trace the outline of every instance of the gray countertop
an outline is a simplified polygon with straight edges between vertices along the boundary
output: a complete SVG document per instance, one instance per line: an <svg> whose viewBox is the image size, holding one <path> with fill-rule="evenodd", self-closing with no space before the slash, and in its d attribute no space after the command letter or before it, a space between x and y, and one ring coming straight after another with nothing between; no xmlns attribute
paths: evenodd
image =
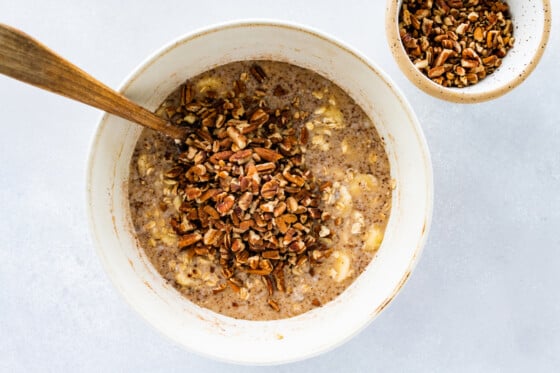
<svg viewBox="0 0 560 373"><path fill-rule="evenodd" d="M249 371L308 372L320 371L441 372L551 372L560 370L560 93L560 39L555 23L547 51L537 69L522 86L500 99L477 105L453 105L425 95L408 82L394 63L384 37L384 1L374 1L186 1L0 1L0 21L23 29L112 87L117 87L145 57L173 38L203 26L227 20L260 17L288 20L306 24L331 34L361 51L390 75L411 102L424 129L432 155L435 183L435 205L432 229L422 257L412 277L395 301L362 333L336 350L306 361L278 367L250 368L217 363L187 352L155 331L126 304L111 284L96 255L87 228L85 202L85 172L88 149L101 112L0 76L2 131L0 143L0 372L53 371L86 371L91 372L150 371L234 372ZM554 11L560 6L560 0L552 0Z"/></svg>

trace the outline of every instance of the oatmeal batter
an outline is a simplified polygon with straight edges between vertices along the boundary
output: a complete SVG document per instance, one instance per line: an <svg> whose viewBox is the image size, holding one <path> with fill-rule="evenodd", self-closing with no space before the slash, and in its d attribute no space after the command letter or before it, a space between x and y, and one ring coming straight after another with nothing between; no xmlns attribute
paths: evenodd
<svg viewBox="0 0 560 373"><path fill-rule="evenodd" d="M218 126L238 126L220 138L213 139L205 149L201 144L211 135L202 132L200 143L180 144L146 128L137 143L130 167L129 195L131 215L140 245L160 274L188 299L201 306L234 318L264 320L292 317L327 303L344 291L369 264L381 243L390 212L393 183L390 177L389 163L383 144L372 122L358 105L336 85L314 72L285 63L266 61L244 61L221 66L192 78L169 96L156 112L177 125L199 127L209 122L216 133L225 133ZM222 242L224 229L201 229L188 222L202 196L190 198L191 188L185 186L184 169L178 166L187 159L191 166L199 156L201 176L194 176L199 186L208 177L208 184L219 177L218 166L229 167L233 172L222 186L227 190L244 177L251 167L259 169L261 184L250 197L254 206L242 210L240 198L236 197L231 208L221 199L213 205L224 218L236 213L243 219L259 214L250 222L264 220L259 231L256 224L248 232L234 227L231 237ZM281 242L287 232L278 232L279 218L290 215L300 219L288 222L290 228L307 229L314 249L301 252L278 243L262 250L250 245L252 237L269 237L270 241L279 241L270 232L277 234ZM263 184L276 178L272 170L278 170L282 161L283 167L301 168L300 174L311 179L301 189L316 189L305 192L317 200L301 198L302 192L290 194L296 184L280 175L271 196L263 196ZM274 146L275 137L284 144L287 138L297 139L295 156L288 158L284 145L278 148L283 160L265 159L256 153L256 147ZM269 141L247 133L239 140L248 125L266 120L281 133L268 135ZM234 150L227 154L231 164L224 166L222 161L209 162L217 142L224 142ZM232 268L250 268L228 273L219 262L226 252ZM235 162L229 154L253 149L247 159ZM219 106L218 111L228 107L229 121L208 110ZM211 245L213 234L219 237L221 244ZM243 261L246 267L235 267L236 260ZM249 267L251 260L257 261L260 266ZM273 273L264 265L275 265ZM232 249L234 238L240 248Z"/></svg>

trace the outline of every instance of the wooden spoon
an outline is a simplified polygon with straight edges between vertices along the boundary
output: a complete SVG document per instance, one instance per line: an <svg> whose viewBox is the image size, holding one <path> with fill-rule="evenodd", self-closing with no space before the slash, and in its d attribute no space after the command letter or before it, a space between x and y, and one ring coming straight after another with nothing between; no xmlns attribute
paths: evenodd
<svg viewBox="0 0 560 373"><path fill-rule="evenodd" d="M16 29L0 23L0 73L49 91L59 94L105 111L154 130L176 139L183 139L187 136L184 128L174 127L169 123L146 109L136 104L97 80L28 35Z"/></svg>

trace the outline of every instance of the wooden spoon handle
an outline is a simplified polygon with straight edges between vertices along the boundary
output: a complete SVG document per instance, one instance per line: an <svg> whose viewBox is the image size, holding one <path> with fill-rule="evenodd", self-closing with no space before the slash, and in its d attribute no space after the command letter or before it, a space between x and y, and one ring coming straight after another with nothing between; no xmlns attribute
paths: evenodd
<svg viewBox="0 0 560 373"><path fill-rule="evenodd" d="M0 73L49 91L62 95L155 130L177 139L185 139L185 129L172 126L165 120L136 104L92 77L39 42L21 31L0 23Z"/></svg>

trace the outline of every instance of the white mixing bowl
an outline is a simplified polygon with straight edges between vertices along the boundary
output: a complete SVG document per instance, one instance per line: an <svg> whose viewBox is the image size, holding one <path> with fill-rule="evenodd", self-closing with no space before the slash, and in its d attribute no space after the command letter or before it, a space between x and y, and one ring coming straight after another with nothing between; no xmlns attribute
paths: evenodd
<svg viewBox="0 0 560 373"><path fill-rule="evenodd" d="M432 210L432 172L429 152L420 126L406 99L383 72L361 55L339 42L316 31L290 24L266 21L230 23L206 29L178 39L147 59L124 83L120 92L146 108L155 110L168 94L190 77L222 64L240 60L267 59L287 62L313 70L333 81L349 93L373 120L379 133L385 140L393 178L398 182L392 198L393 207L383 243L373 261L349 288L332 302L297 317L274 321L250 321L233 319L199 307L185 298L161 277L137 243L131 221L127 191L130 158L142 128L112 115L103 115L92 145L87 175L89 216L92 236L102 262L113 282L132 307L157 329L191 351L220 360L248 364L280 364L310 357L330 349L349 339L375 318L397 294L409 277L417 261L428 232Z"/></svg>

